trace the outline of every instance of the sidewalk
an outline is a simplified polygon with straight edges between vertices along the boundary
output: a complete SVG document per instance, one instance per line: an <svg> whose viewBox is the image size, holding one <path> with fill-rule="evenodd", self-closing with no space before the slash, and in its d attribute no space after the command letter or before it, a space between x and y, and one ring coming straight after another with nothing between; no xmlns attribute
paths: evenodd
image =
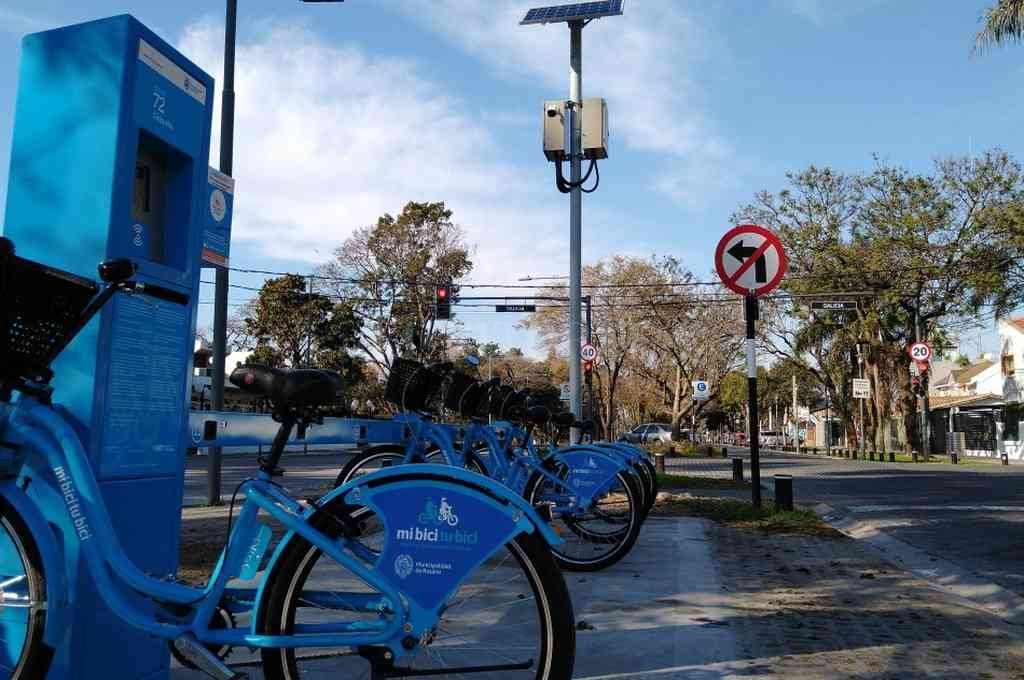
<svg viewBox="0 0 1024 680"><path fill-rule="evenodd" d="M717 525L705 520L681 517L650 517L632 554L611 569L597 573L566 573L578 624L576 678L583 680L665 680L671 678L775 678L797 680L824 678L884 679L953 678L1024 679L1024 628L1008 625L993 614L969 606L955 596L888 565L859 542L848 538L779 534ZM223 509L187 509L184 529L192 542L203 543L223 530ZM199 678L192 672L177 668L170 676L176 680ZM262 677L258 670L247 668L253 678ZM248 655L237 654L231 660L240 661Z"/></svg>

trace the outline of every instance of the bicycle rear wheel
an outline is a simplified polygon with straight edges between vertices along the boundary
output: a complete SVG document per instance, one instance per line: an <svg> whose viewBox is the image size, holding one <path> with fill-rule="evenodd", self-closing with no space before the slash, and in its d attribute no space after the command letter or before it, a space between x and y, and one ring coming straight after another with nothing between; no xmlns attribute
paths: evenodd
<svg viewBox="0 0 1024 680"><path fill-rule="evenodd" d="M438 672L430 677L447 679L470 678L485 680L570 680L575 652L575 632L570 598L565 582L543 539L536 533L518 535L469 576L450 599L435 629L416 642L416 649L395 664L401 668ZM288 545L267 581L265 610L259 615L258 630L269 635L288 633L296 626L359 618L340 605L334 608L323 592L373 594L373 590L311 544L297 537ZM365 680L371 677L365 649L333 648L329 649L264 649L262 655L267 680L296 680L307 677L334 677ZM370 509L344 506L339 499L335 503L339 511L347 510L361 528L360 541L370 554L379 555L384 547L382 525ZM340 533L329 520L319 527L328 535ZM506 666L502 669L465 671L466 667L479 668L487 666Z"/></svg>
<svg viewBox="0 0 1024 680"><path fill-rule="evenodd" d="M7 502L0 498L0 677L24 680L44 677L53 653L43 642L42 637L45 623L46 589L41 557L31 534L24 522Z"/></svg>

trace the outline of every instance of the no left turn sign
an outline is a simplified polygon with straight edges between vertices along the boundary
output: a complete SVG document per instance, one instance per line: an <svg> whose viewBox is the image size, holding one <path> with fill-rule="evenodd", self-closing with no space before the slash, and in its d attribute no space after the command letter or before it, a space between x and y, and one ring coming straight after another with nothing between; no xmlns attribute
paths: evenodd
<svg viewBox="0 0 1024 680"><path fill-rule="evenodd" d="M723 283L731 290L741 295L762 296L777 287L786 272L787 260L781 241L773 232L759 225L745 224L733 227L723 237L717 247L715 261L716 269Z"/></svg>

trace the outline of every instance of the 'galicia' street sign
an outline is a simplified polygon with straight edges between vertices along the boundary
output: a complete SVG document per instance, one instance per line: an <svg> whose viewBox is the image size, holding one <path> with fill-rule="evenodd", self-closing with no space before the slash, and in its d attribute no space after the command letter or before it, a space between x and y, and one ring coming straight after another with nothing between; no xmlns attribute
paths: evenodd
<svg viewBox="0 0 1024 680"><path fill-rule="evenodd" d="M811 311L857 311L857 301L811 301L810 305Z"/></svg>

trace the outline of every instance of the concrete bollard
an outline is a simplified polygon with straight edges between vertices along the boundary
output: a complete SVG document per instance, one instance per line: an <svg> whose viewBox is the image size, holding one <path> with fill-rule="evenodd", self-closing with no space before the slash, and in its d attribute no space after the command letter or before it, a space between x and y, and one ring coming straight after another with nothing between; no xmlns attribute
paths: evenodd
<svg viewBox="0 0 1024 680"><path fill-rule="evenodd" d="M793 502L793 495L792 476L784 474L774 474L775 494L775 506L777 510L792 511L794 507Z"/></svg>
<svg viewBox="0 0 1024 680"><path fill-rule="evenodd" d="M856 449L852 449L854 450L851 450L851 457L854 461L858 459L858 452Z"/></svg>
<svg viewBox="0 0 1024 680"><path fill-rule="evenodd" d="M951 464L956 465L958 464L958 453L954 451L950 452L950 458Z"/></svg>
<svg viewBox="0 0 1024 680"><path fill-rule="evenodd" d="M741 457L732 457L732 468L733 480L740 482L744 481L743 460Z"/></svg>
<svg viewBox="0 0 1024 680"><path fill-rule="evenodd" d="M1008 454L1004 451L1001 455L1001 464L1004 465L1008 465Z"/></svg>
<svg viewBox="0 0 1024 680"><path fill-rule="evenodd" d="M654 454L656 472L660 474L665 474L665 454Z"/></svg>
<svg viewBox="0 0 1024 680"><path fill-rule="evenodd" d="M888 457L889 455L889 462L891 462L895 463L896 461L896 456L895 452L889 452Z"/></svg>

